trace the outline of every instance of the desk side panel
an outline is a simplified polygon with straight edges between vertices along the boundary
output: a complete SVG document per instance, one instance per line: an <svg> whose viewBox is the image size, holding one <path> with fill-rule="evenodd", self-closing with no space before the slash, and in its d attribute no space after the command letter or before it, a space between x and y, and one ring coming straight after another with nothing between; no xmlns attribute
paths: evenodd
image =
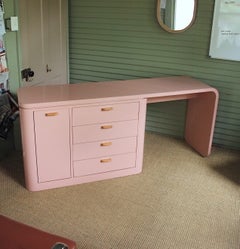
<svg viewBox="0 0 240 249"><path fill-rule="evenodd" d="M212 143L217 112L218 100L219 96L217 90L213 89L212 91L204 93L199 94L199 96L195 98L188 100L188 105L186 122L185 133L185 138L188 143L197 151L203 156L207 156L211 154Z"/></svg>

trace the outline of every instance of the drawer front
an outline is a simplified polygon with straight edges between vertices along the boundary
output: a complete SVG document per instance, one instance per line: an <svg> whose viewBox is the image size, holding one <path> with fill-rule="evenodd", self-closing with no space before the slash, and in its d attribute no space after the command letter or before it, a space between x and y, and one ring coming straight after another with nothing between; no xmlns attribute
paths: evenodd
<svg viewBox="0 0 240 249"><path fill-rule="evenodd" d="M123 104L111 104L107 105L89 106L74 108L73 109L73 126L88 124L111 122L119 121L124 120L129 120L138 119L139 109L139 103L125 103Z"/></svg>
<svg viewBox="0 0 240 249"><path fill-rule="evenodd" d="M95 142L78 144L73 146L73 160L82 160L90 158L95 158L105 156L120 154L134 152L136 152L137 137L130 137L128 138L117 139L111 140L107 140Z"/></svg>
<svg viewBox="0 0 240 249"><path fill-rule="evenodd" d="M128 121L119 122L111 123L107 123L90 125L86 125L73 127L73 144L95 141L118 138L129 137L137 136L138 124L138 120L132 120Z"/></svg>
<svg viewBox="0 0 240 249"><path fill-rule="evenodd" d="M136 161L136 154L134 153L127 153L129 154L116 155L109 157L104 157L85 160L79 161L74 162L74 175L75 177L80 176L84 176L93 174L97 174L106 172L131 168L135 167Z"/></svg>

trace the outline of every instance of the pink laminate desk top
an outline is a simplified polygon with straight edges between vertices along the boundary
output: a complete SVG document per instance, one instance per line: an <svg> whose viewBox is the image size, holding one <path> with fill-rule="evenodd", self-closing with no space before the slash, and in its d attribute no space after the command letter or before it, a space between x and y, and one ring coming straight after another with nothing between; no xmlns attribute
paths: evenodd
<svg viewBox="0 0 240 249"><path fill-rule="evenodd" d="M43 108L53 106L61 106L67 104L86 104L90 102L93 103L98 103L103 101L109 101L141 99L148 99L160 97L164 97L207 92L215 92L217 95L217 90L193 78L186 76L174 76L172 77L154 78L127 80L101 82L92 82L73 84L46 86L24 87L19 88L18 93L19 104L20 108L28 109L31 108Z"/></svg>

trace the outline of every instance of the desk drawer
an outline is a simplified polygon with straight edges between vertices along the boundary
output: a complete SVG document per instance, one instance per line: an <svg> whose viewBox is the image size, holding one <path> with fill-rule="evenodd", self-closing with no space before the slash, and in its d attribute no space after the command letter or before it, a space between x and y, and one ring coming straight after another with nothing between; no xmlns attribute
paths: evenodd
<svg viewBox="0 0 240 249"><path fill-rule="evenodd" d="M83 107L73 108L73 126L98 123L112 122L124 120L129 120L138 119L139 109L139 103L125 103L123 104L111 104L105 105L91 106L87 106Z"/></svg>
<svg viewBox="0 0 240 249"><path fill-rule="evenodd" d="M73 165L74 169L74 177L102 173L112 171L120 170L123 169L132 168L136 166L136 154L134 153L127 153L129 154L116 155L109 157L104 157L85 160L79 161L75 161Z"/></svg>
<svg viewBox="0 0 240 249"><path fill-rule="evenodd" d="M73 160L81 160L91 158L95 158L99 157L125 153L136 152L137 141L137 137L128 137L130 138L126 138L111 140L107 140L95 142L85 143L78 144L73 146Z"/></svg>
<svg viewBox="0 0 240 249"><path fill-rule="evenodd" d="M73 144L81 143L86 142L96 141L110 139L118 138L129 137L137 136L138 126L138 120L131 120L129 121L118 122L110 123L99 124L89 125L77 126L73 127Z"/></svg>

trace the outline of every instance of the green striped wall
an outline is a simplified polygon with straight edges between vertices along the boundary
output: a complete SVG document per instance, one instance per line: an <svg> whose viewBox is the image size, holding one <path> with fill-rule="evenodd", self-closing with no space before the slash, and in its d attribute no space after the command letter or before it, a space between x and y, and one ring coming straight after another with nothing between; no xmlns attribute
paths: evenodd
<svg viewBox="0 0 240 249"><path fill-rule="evenodd" d="M220 101L214 137L214 143L219 146L236 149L240 149L240 62L211 59L208 55L214 4L214 0L204 0L198 1L197 20L191 29L181 34L170 34L161 29L157 22L155 14L156 4L155 0L80 0L69 0L70 18L70 77L71 83L90 81L102 81L164 76L173 75L189 75L199 79L217 88L220 93ZM147 124L147 130L154 131L179 137L183 137L186 103L185 101L175 102L148 105Z"/></svg>

